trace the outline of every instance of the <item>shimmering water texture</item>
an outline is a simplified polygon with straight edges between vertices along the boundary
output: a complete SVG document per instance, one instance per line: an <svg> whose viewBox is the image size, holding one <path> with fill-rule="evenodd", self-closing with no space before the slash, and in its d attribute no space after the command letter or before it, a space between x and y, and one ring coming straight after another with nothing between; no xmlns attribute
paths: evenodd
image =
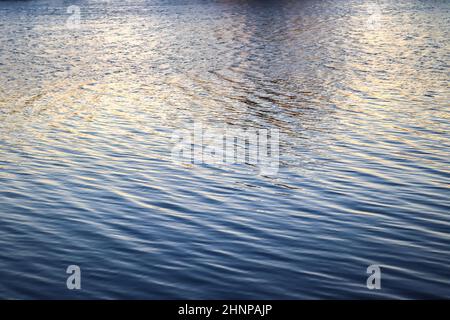
<svg viewBox="0 0 450 320"><path fill-rule="evenodd" d="M0 298L19 298L242 299L381 298L450 298L449 85L450 1L389 0L295 1L175 1L55 1L0 1ZM250 164L213 165L175 162L172 156L173 132L197 124L214 128L228 125L243 129L279 129L279 169L276 175L262 175ZM66 289L66 267L78 264L82 272L81 291ZM381 264L381 290L369 290L366 286L368 265ZM80 7L79 29L67 24L71 4Z"/></svg>

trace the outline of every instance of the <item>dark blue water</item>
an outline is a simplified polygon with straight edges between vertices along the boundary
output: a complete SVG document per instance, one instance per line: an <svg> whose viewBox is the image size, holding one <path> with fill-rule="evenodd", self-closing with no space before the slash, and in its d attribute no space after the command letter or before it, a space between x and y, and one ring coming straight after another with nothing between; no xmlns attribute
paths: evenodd
<svg viewBox="0 0 450 320"><path fill-rule="evenodd" d="M391 0L301 1L98 1L88 0L70 1L0 1L0 298L63 298L198 299L423 298L450 298L450 151L449 72L450 6L448 1ZM188 130L196 123L212 129L232 124L235 128L279 129L279 170L273 175L263 175L250 164L216 165L180 163L173 160L173 135L180 127ZM81 266L81 291L66 289L66 269L70 265ZM381 264L381 290L369 290L366 286L368 265ZM80 7L80 22L75 28L67 23L71 4Z"/></svg>

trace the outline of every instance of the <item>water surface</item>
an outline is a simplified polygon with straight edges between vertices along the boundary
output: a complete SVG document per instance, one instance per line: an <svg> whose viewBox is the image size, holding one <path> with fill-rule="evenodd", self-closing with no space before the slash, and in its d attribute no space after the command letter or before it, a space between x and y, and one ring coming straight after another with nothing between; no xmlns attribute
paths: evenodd
<svg viewBox="0 0 450 320"><path fill-rule="evenodd" d="M0 298L23 298L240 299L381 298L450 298L450 210L449 71L450 7L448 1L391 0L381 1L255 1L221 0L75 1L0 1ZM280 130L280 168L277 175L265 177L246 164L218 167L207 165L181 165L172 161L172 134L178 128L189 128L194 122L213 127L233 125L239 128L275 128ZM373 291L366 289L366 268L373 263L382 265L382 290ZM82 269L82 291L67 290L65 268L73 263ZM68 29L68 6L80 6L81 28Z"/></svg>

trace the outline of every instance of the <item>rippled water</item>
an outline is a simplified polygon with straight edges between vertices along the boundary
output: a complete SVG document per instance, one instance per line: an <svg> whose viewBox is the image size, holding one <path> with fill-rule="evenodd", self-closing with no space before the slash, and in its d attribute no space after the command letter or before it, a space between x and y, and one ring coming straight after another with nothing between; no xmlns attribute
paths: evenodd
<svg viewBox="0 0 450 320"><path fill-rule="evenodd" d="M450 210L449 73L450 1L354 1L224 1L151 1L37 0L0 2L0 276L0 298L293 298L450 298ZM265 177L246 164L218 167L202 164L183 165L172 161L173 131L195 123L214 128L231 124L239 128L275 128L280 130L280 166L278 174ZM66 290L66 268L73 263L82 269L82 291ZM382 265L381 291L366 289L367 267L372 264ZM68 28L68 6L80 6L80 28Z"/></svg>

